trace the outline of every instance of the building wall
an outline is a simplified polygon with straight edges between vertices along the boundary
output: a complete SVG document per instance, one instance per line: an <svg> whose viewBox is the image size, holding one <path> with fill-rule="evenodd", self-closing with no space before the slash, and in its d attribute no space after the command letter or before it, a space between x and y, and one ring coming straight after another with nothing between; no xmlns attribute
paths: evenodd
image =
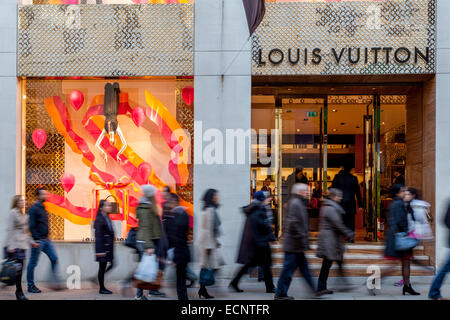
<svg viewBox="0 0 450 320"><path fill-rule="evenodd" d="M444 258L447 254L448 238L448 230L443 226L442 222L450 197L450 185L449 181L450 173L450 168L449 164L450 152L448 137L450 133L450 110L449 106L450 96L450 33L447 31L450 24L450 1L444 0L437 0L437 64L436 87L436 165L435 169L436 175L436 242L437 264L439 266L444 262Z"/></svg>
<svg viewBox="0 0 450 320"><path fill-rule="evenodd" d="M0 3L0 32L1 36L0 47L0 93L2 101L1 107L2 115L0 120L0 203L2 204L0 212L0 244L4 241L5 222L7 217L12 196L16 193L16 138L20 139L16 133L17 127L17 121L20 121L20 115L16 113L17 107L17 91L16 64L17 4L17 0L2 0Z"/></svg>
<svg viewBox="0 0 450 320"><path fill-rule="evenodd" d="M239 129L248 130L251 126L251 60L250 43L247 39L249 35L242 0L195 0L195 43L194 47L195 101L195 110L194 157L197 162L202 151L201 131L200 122L203 127L203 132L210 128L219 129L224 135L226 129ZM249 202L250 178L250 165L248 161L246 165L233 165L217 164L209 165L196 163L194 169L194 242L198 237L199 220L201 213L201 198L206 188L214 188L218 190L221 204L219 211L222 221L222 227L223 235L221 239L224 257L227 267L222 271L222 276L230 276L234 269L234 264L243 225L243 215L238 208ZM202 142L204 147L210 142Z"/></svg>

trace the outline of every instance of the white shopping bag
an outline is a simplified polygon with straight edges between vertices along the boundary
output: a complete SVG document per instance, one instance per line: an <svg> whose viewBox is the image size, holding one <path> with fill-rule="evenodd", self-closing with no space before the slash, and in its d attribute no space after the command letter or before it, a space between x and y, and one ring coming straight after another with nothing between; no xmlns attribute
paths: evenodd
<svg viewBox="0 0 450 320"><path fill-rule="evenodd" d="M155 254L150 255L146 254L144 254L139 264L135 274L135 279L145 282L150 283L154 282L156 280L158 271L158 262L157 262Z"/></svg>

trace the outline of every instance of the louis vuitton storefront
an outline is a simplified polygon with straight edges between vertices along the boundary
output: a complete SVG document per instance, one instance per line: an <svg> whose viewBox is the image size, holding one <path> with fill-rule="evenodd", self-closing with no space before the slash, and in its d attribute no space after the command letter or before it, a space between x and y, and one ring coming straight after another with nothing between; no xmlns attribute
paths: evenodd
<svg viewBox="0 0 450 320"><path fill-rule="evenodd" d="M382 242L386 210L389 203L386 191L400 174L407 185L421 190L423 199L430 203L436 238L424 246L424 253L434 266L444 253L444 231L438 223L450 189L443 176L450 176L440 137L450 135L450 113L443 108L447 91L446 64L438 61L441 40L444 47L449 39L437 38L439 8L450 17L450 6L438 0L332 1L293 0L267 1L264 20L249 40L242 0L148 1L115 0L107 1L26 1L8 0L0 9L16 17L1 29L15 31L2 55L0 72L5 98L5 115L1 120L1 201L8 204L13 194L25 194L29 205L34 200L33 190L44 185L51 194L46 206L50 214L50 229L64 273L70 265L80 265L83 280L95 274L91 224L99 200L108 197L116 204L113 219L117 237L117 265L109 279L123 279L134 267L133 252L121 244L131 226L136 225L135 210L142 185L149 182L161 189L166 185L179 195L191 218L194 248L203 192L209 187L219 190L222 225L222 247L226 264L222 276L229 277L234 270L244 217L239 208L248 203L253 192L264 188L272 193L278 235L282 235L282 208L288 196L289 177L301 170L319 202L344 163L351 163L360 186L361 202L354 221L360 242ZM312 237L317 230L317 208L311 200L310 217ZM249 133L236 148L233 137L228 141L228 131ZM39 265L37 277L43 277L46 266ZM3 228L7 212L1 212L0 224Z"/></svg>

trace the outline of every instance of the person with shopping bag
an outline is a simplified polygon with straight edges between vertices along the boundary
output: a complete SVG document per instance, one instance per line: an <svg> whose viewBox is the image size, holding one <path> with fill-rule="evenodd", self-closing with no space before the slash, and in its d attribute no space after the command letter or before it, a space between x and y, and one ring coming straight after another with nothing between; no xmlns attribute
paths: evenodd
<svg viewBox="0 0 450 320"><path fill-rule="evenodd" d="M215 281L215 273L224 263L220 250L221 245L218 239L221 234L220 225L221 227L221 221L217 212L219 205L218 191L214 189L208 189L202 198L203 204L203 208L200 219L200 223L198 243L199 263L201 268L200 275L200 289L198 292L199 298L211 299L215 298L209 294L205 286L213 285Z"/></svg>
<svg viewBox="0 0 450 320"><path fill-rule="evenodd" d="M138 221L138 228L136 236L136 246L142 260L145 252L148 256L155 255L155 260L160 260L159 254L161 251L159 246L163 235L162 231L161 220L159 214L159 209L155 198L156 188L151 185L145 185L142 187L143 193L143 197L140 199L139 204L136 210L136 214ZM135 298L135 300L147 300L142 289L138 287ZM150 289L149 294L155 296L165 296L165 294L160 292L158 289ZM158 278L162 278L162 274L164 267L161 262L159 265L159 271Z"/></svg>

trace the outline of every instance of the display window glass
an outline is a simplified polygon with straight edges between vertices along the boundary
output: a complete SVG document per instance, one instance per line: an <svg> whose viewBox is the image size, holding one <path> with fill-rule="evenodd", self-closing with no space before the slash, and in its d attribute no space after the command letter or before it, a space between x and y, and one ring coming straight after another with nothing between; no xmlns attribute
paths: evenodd
<svg viewBox="0 0 450 320"><path fill-rule="evenodd" d="M154 185L158 189L156 199L160 208L165 200L162 191L166 185L180 197L180 205L184 206L191 218L190 222L192 227L192 193L193 169L192 164L193 122L193 81L191 77L177 78L123 79L22 79L22 192L26 195L28 207L35 201L35 189L42 187L48 190L49 196L45 204L49 215L50 237L55 240L78 241L92 241L93 235L92 227L99 201L103 199L113 202L115 210L111 216L117 240L124 239L131 227L137 226L135 210L142 195L141 189L144 184Z"/></svg>

